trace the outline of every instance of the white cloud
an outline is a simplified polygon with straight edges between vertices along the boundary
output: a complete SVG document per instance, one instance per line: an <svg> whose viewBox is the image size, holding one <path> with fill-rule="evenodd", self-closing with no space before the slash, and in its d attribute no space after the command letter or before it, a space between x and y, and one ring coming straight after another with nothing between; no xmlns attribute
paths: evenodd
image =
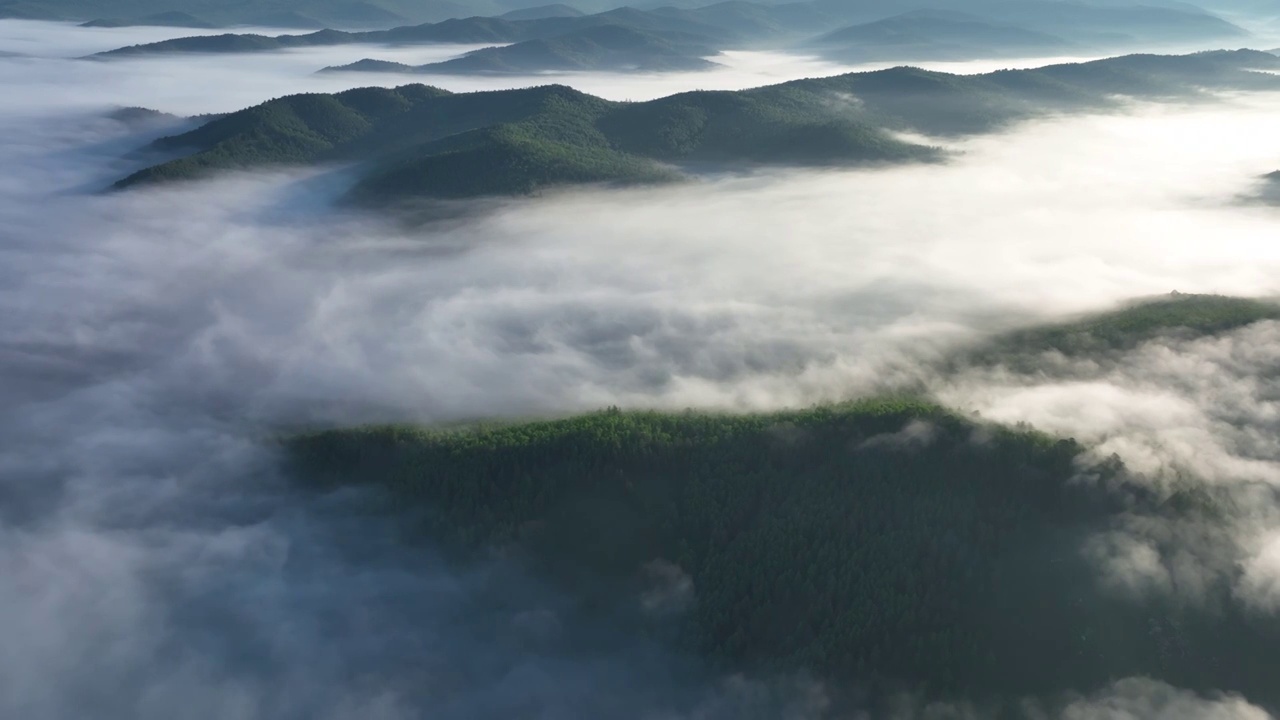
<svg viewBox="0 0 1280 720"><path fill-rule="evenodd" d="M1228 487L1277 481L1276 326L1268 323L1215 340L1139 349L1119 363L1064 364L1046 378L977 371L942 384L923 361L1002 327L1106 307L1126 297L1173 290L1254 295L1280 293L1275 211L1224 204L1277 161L1258 146L1272 132L1277 97L1239 98L1226 105L1137 107L1131 115L1055 119L960 143L967 155L951 166L844 172L770 172L636 192L575 191L530 202L499 202L469 223L411 229L326 208L344 179L316 171L231 175L192 185L100 197L88 192L129 171L121 156L146 139L97 114L109 105L150 105L182 113L233 109L294 89L334 89L351 80L310 77L313 68L358 58L365 48L260 56L95 63L0 57L0 168L0 494L0 634L0 714L62 719L80 708L145 720L195 708L209 718L402 717L430 702L440 718L506 716L519 708L633 710L636 703L685 715L654 700L670 682L665 655L631 647L584 659L526 646L530 621L554 628L559 598L532 582L483 568L459 577L429 557L405 556L366 523L278 501L284 490L258 437L285 424L573 412L603 406L770 408L839 399L918 380L960 406L1086 439L1153 474L1182 466ZM1179 529L1136 524L1099 546L1124 580L1188 593L1222 564L1215 542L1188 558ZM1260 607L1274 607L1276 572L1268 502L1254 503L1229 529L1245 571L1237 588ZM578 84L642 98L706 81L730 86L822 70L807 60L772 68L770 55L741 55L737 69L697 78L582 78ZM501 637L456 622L478 598L491 598L515 582L528 602L482 627L516 628ZM46 55L85 53L104 36L42 26ZM693 716L723 717L762 689L713 690ZM827 707L818 690L784 694L797 714ZM1211 706L1160 690L1164 708L1251 708L1242 702ZM1122 697L1078 711L1138 712L1128 687ZM13 38L32 26L0 23L0 50L21 49ZM455 668L460 643L476 664ZM357 548L371 564L344 561Z"/></svg>
<svg viewBox="0 0 1280 720"><path fill-rule="evenodd" d="M1271 715L1261 708L1238 696L1205 697L1158 682L1141 678L1121 680L1107 690L1088 698L1082 698L1070 704L1061 714L1062 720L1144 720L1158 718L1162 720L1270 720Z"/></svg>

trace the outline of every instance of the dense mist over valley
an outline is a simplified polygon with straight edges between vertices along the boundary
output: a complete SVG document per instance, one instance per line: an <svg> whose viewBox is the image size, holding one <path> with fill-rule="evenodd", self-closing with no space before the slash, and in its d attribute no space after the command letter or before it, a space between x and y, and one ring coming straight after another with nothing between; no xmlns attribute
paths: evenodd
<svg viewBox="0 0 1280 720"><path fill-rule="evenodd" d="M1088 589L1173 634L1182 618L1226 619L1269 639L1280 621L1280 324L1269 304L1280 295L1280 217L1265 176L1280 169L1280 90L1223 91L1024 119L978 135L894 135L945 152L943 161L867 167L724 166L674 185L615 189L588 185L446 203L450 212L425 220L339 202L357 179L349 163L226 169L188 181L105 192L112 183L161 160L151 142L282 95L422 83L458 93L560 83L611 101L644 101L693 90L732 90L894 66L898 62L845 64L774 50L726 50L699 72L449 76L316 73L370 56L417 65L447 60L488 45L342 45L254 53L83 60L98 51L218 31L152 27L92 28L32 20L0 20L0 402L0 715L41 720L80 717L254 719L561 718L1208 718L1262 720L1280 714L1280 698L1264 682L1280 657L1261 649L1248 677L1185 676L1194 648L1148 672L1006 694L827 673L816 663L734 663L689 641L698 609L720 600L673 557L644 557L604 600L546 569L545 557L509 538L467 553L428 532L439 508L401 501L366 468L321 491L296 477L288 439L297 433L399 422L438 427L562 418L616 406L628 411L773 413L886 396L920 398L948 409L844 444L870 454L999 446L1004 428L1047 432L1011 473L1067 468L1063 486L1111 483L1133 499L1061 544ZM1137 339L1074 352L1066 345L1000 345L1016 331L1091 319L1138 301L1189 295L1257 298L1246 321L1172 321ZM1060 56L915 63L959 75L1098 59L1066 53ZM1234 6L1221 12L1255 33L1239 42L1183 50L1280 46L1274 20ZM768 441L803 448L804 417L769 424ZM1025 666L1050 651L1027 641Z"/></svg>

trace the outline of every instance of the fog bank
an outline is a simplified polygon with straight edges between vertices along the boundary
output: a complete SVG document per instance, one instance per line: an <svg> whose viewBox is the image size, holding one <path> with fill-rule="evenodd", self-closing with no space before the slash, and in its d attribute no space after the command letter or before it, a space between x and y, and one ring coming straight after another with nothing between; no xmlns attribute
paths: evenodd
<svg viewBox="0 0 1280 720"><path fill-rule="evenodd" d="M587 191L490 204L468 221L419 228L329 209L344 180L323 171L223 175L208 181L106 196L91 192L132 166L126 154L169 126L130 126L103 116L110 106L147 105L178 113L231 110L290 90L335 89L349 80L311 78L311 69L340 62L336 52L109 63L2 57L0 127L0 475L0 715L19 717L373 718L818 717L831 714L828 689L803 679L719 679L693 661L602 628L573 626L572 603L503 560L460 570L419 547L407 550L387 518L363 510L372 497L300 498L280 479L269 436L297 425L559 414L604 407L765 409L841 400L907 384L923 386L962 409L1081 437L1154 477L1178 466L1243 491L1280 480L1275 434L1276 323L1262 324L1219 339L1139 349L1122 361L1021 378L993 369L940 379L931 361L1000 330L1168 291L1280 295L1277 210L1235 204L1260 174L1280 167L1280 149L1270 142L1280 97L1248 96L1200 106L1135 106L1129 114L1051 119L956 145L963 155L951 165L867 171L782 171L713 178L686 186L623 192ZM1245 698L1203 698L1151 681L1129 680L1041 706L1051 718L1267 717ZM1099 550L1100 576L1139 591L1187 592L1197 574L1223 572L1214 557L1172 567L1139 517ZM1224 529L1244 568L1234 587L1255 606L1275 611L1280 572L1270 500ZM677 90L686 79L590 77L575 85L642 97ZM814 65L776 66L760 55L732 73L696 79L757 84L761 73L815 72ZM77 30L55 31L41 41L73 55L93 49ZM903 704L902 717L973 716L977 709Z"/></svg>

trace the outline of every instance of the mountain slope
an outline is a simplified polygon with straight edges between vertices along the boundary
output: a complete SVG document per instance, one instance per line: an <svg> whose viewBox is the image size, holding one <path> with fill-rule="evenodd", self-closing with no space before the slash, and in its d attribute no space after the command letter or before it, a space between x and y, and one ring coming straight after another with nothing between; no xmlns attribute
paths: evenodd
<svg viewBox="0 0 1280 720"><path fill-rule="evenodd" d="M1131 350L1144 343L1164 339L1188 340L1219 335L1265 320L1280 320L1280 305L1274 302L1217 295L1184 294L1175 292L1168 295L1141 299L1117 310L1090 315L1077 320L1040 326L998 336L962 359L966 362L988 365L1001 364L1016 370L1031 372L1043 365L1042 358L1046 353L1059 354L1069 358L1103 359Z"/></svg>
<svg viewBox="0 0 1280 720"><path fill-rule="evenodd" d="M613 150L604 142L571 142L545 132L536 124L514 124L493 127L461 134L417 148L413 156L376 170L360 181L351 193L351 199L364 205L378 205L398 196L456 199L490 195L527 195L558 186L591 184L630 185L666 182L677 178L676 174L643 159Z"/></svg>
<svg viewBox="0 0 1280 720"><path fill-rule="evenodd" d="M407 86L393 90L370 88L333 95L294 95L221 118L194 131L156 143L159 150L195 149L189 156L140 171L119 182L118 187L200 176L214 169L246 168L270 164L355 160L371 166L356 195L364 200L393 201L412 191L433 190L427 196L457 196L435 181L406 182L407 172L434 175L446 152L452 167L458 163L458 147L440 142L468 131L503 130L466 136L467 158L508 156L518 148L526 160L562 162L556 172L529 171L536 184L522 187L529 192L543 186L538 177L554 184L589 174L590 181L670 179L671 174L650 161L799 162L835 163L924 159L937 155L930 149L895 140L881 130L839 117L822 97L811 97L801 104L778 105L763 97L705 94L683 98L681 107L697 108L699 127L692 127L681 112L656 118L646 113L647 104L612 103L560 86L456 95L423 86ZM473 167L465 185L471 195L510 193L509 181L496 163ZM584 162L596 169L590 173L567 170ZM601 173L611 167L616 178ZM513 144L513 133L525 143ZM489 144L489 156L479 149Z"/></svg>
<svg viewBox="0 0 1280 720"><path fill-rule="evenodd" d="M1200 502L1171 502L1126 482L1122 465L1088 461L1076 442L976 423L923 401L885 400L764 415L666 414L607 412L562 420L441 430L395 426L328 431L289 438L284 445L298 481L319 490L363 483L386 491L388 509L413 512L423 533L464 559L497 547L526 559L535 570L568 590L583 608L647 630L674 622L682 645L731 669L800 672L888 691L963 692L968 699L1010 698L1100 687L1117 677L1147 675L1187 688L1242 691L1255 701L1276 702L1272 680L1280 623L1242 607L1225 587L1211 586L1214 612L1152 599L1132 602L1101 592L1080 549L1086 539L1128 513L1206 521L1214 510L1211 492ZM654 572L675 582L652 586Z"/></svg>
<svg viewBox="0 0 1280 720"><path fill-rule="evenodd" d="M462 157L489 158L470 170L466 195L512 193L494 158L520 156L520 162L549 162L545 172L530 168L531 184L515 183L523 192L580 178L626 182L671 177L656 164L706 164L744 168L754 164L843 165L937 160L938 150L898 139L892 131L906 130L942 136L984 132L1046 113L1115 107L1117 94L1154 99L1195 96L1207 89L1280 90L1280 76L1251 70L1262 66L1280 67L1280 58L1264 53L1237 51L1178 56L1130 56L1095 62L967 76L903 68L799 81L738 92L691 92L642 103L614 103L560 86L457 94L418 85L389 90L372 87L333 95L293 95L217 119L191 132L155 143L165 152L188 151L188 156L141 171L120 181L117 187L199 176L220 168L249 168L280 163L358 162L364 179L358 196L367 201L396 202L419 191L426 196L460 196L435 180L407 181L415 166L425 176L438 175L444 152L455 170ZM466 137L466 154L445 140L488 128Z"/></svg>
<svg viewBox="0 0 1280 720"><path fill-rule="evenodd" d="M297 35L270 36L257 34L238 34L230 33L217 35L185 37L145 44L125 47L92 55L90 59L109 59L176 53L251 53L290 48L331 46L356 42L362 34L325 29L312 33Z"/></svg>

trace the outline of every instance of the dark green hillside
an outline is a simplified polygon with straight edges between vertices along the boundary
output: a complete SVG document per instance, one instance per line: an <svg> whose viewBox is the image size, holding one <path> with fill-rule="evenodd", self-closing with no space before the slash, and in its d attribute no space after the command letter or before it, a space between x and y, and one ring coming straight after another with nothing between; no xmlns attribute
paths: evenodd
<svg viewBox="0 0 1280 720"><path fill-rule="evenodd" d="M413 73L418 72L419 66L413 66L402 63L366 58L346 65L325 67L319 73L344 72L402 73Z"/></svg>
<svg viewBox="0 0 1280 720"><path fill-rule="evenodd" d="M142 45L129 46L89 56L96 59L107 59L178 52L189 53L246 53L289 48L330 46L356 42L361 33L353 33L331 30L321 30L310 34L273 36L254 34L226 34L180 38Z"/></svg>
<svg viewBox="0 0 1280 720"><path fill-rule="evenodd" d="M142 170L118 182L117 187L170 180L196 178L216 169L238 169L285 163L300 164L329 158L337 149L366 135L380 123L432 99L447 95L446 91L419 85L390 90L374 88L352 90L334 95L320 94L297 95L273 101L227 116L220 117L190 132L156 141L155 148L170 151L197 147L200 151L186 157Z"/></svg>
<svg viewBox="0 0 1280 720"><path fill-rule="evenodd" d="M885 125L943 135L987 131L1017 120L1055 112L1089 109L1100 110L1114 105L1115 95L1157 100L1199 97L1207 90L1280 90L1278 76L1254 71L1280 68L1276 57L1251 50L1205 52L1188 55L1129 55L1082 63L1070 63L1025 70L1004 70L980 75L964 76L904 67L873 73L859 73L828 78L796 81L778 87L810 92L828 91L858 97L867 113Z"/></svg>
<svg viewBox="0 0 1280 720"><path fill-rule="evenodd" d="M640 605L642 568L657 560L678 568L691 580L691 596L662 597L658 609L678 609L679 642L730 669L809 670L824 677L876 687L877 681L975 698L1095 688L1118 676L1149 675L1185 687L1244 691L1257 702L1276 698L1277 623L1243 614L1224 591L1215 613L1115 600L1096 589L1079 544L1125 511L1198 513L1196 503L1160 504L1142 492L1103 490L1123 481L1123 469L1114 464L1082 474L1080 445L1035 433L981 426L926 402L887 400L764 415L669 414L606 412L564 420L446 430L382 427L323 432L292 438L285 444L298 480L318 489L366 483L389 491L394 508L417 514L423 533L457 553L459 560L497 545L524 554L535 568L582 599L584 611L623 615Z"/></svg>
<svg viewBox="0 0 1280 720"><path fill-rule="evenodd" d="M1069 357L1102 356L1132 349L1143 343L1160 338L1191 339L1225 333L1262 320L1280 320L1280 304L1267 301L1224 296L1177 293L1138 301L1116 311L1088 316L1076 321L1018 331L1001 337L978 353L978 359L1034 366L1038 355L1047 352L1059 352Z"/></svg>
<svg viewBox="0 0 1280 720"><path fill-rule="evenodd" d="M180 120L178 116L148 108L132 106L119 108L108 113L107 117L130 126L144 126Z"/></svg>
<svg viewBox="0 0 1280 720"><path fill-rule="evenodd" d="M941 136L985 132L1043 114L1117 107L1116 93L1153 99L1198 97L1207 89L1280 89L1280 76L1251 70L1280 64L1280 58L1251 50L1179 56L1129 56L1091 63L963 76L905 67L802 81L738 92L691 92L642 103L615 103L559 86L455 95L419 85L390 90L370 88L332 95L302 95L283 98L219 118L192 132L159 141L156 146L167 151L190 149L192 155L139 172L117 183L121 187L146 182L194 177L219 168L246 168L279 163L362 162L364 198L376 187L388 193L387 201L399 199L407 188L440 189L438 181L383 183L393 161L395 177L406 181L406 158L424 159L423 171L436 166L437 142L457 134L521 122L521 137L556 144L555 152L521 154L524 163L568 157L570 149L593 169L617 168L620 182L656 177L647 171L636 175L638 158L676 164L745 167L756 164L851 166L859 164L938 160L939 150L898 139L892 131L913 130ZM504 164L477 166L464 187L505 195L512 183L488 173ZM500 142L502 132L467 136L472 158L510 156L511 144L481 152L475 142ZM546 170L546 177L573 178L577 173ZM592 182L611 180L593 170Z"/></svg>
<svg viewBox="0 0 1280 720"><path fill-rule="evenodd" d="M536 39L505 46L481 49L451 60L414 67L365 59L349 65L328 68L324 71L417 72L439 74L513 74L558 71L665 71L706 69L716 65L702 57L716 52L695 37L662 37L620 26L605 25L591 28L548 39Z"/></svg>
<svg viewBox="0 0 1280 720"><path fill-rule="evenodd" d="M362 180L351 193L351 200L364 205L378 205L404 198L419 197L453 199L492 195L530 195L544 189L562 186L600 183L628 185L667 182L678 179L679 175L646 160L611 150L605 143L578 143L558 141L534 125L505 125L465 133L419 148L413 157L377 170Z"/></svg>
<svg viewBox="0 0 1280 720"><path fill-rule="evenodd" d="M1185 93L1188 87L1239 90L1275 90L1274 75L1247 71L1280 69L1280 59L1268 53L1250 50L1212 51L1180 56L1141 54L1077 64L1054 65L1038 71L1047 77L1069 83L1090 84L1100 90L1128 95L1177 96Z"/></svg>
<svg viewBox="0 0 1280 720"><path fill-rule="evenodd" d="M765 163L821 165L857 162L895 162L932 159L938 155L932 150L895 139L879 127L859 118L856 113L843 112L839 104L821 94L779 92L769 90L740 92L710 91L686 93L650 102L625 105L601 119L600 127L620 150L663 160L727 163Z"/></svg>
<svg viewBox="0 0 1280 720"><path fill-rule="evenodd" d="M193 155L135 173L118 183L117 187L203 175L212 169L326 161L363 160L372 163L356 196L372 202L374 187L388 194L383 200L394 201L416 190L440 190L428 196L459 197L435 178L406 183L408 169L419 164L425 174L441 166L436 154L448 148L450 169L464 158L509 157L513 149L508 133L474 133L466 137L467 155L457 155L454 147L439 142L459 133L521 122L520 137L547 143L538 153L521 143L520 162L565 161L554 168L530 169L529 177L555 177L558 185L580 175L588 182L648 182L673 175L642 159L765 162L859 162L932 158L935 151L891 139L880 130L833 119L824 103L813 101L809 107L825 113L813 119L794 108L786 112L754 101L717 108L715 96L701 103L717 134L688 129L682 116L655 119L636 112L645 106L612 103L560 86L456 95L423 86L408 86L393 90L370 88L333 95L294 95L221 118L194 131L158 142L160 149L193 148ZM513 181L496 173L503 163L489 163L458 174L451 179L475 195L510 194ZM697 136L677 146L662 147L662 139L692 132ZM477 143L495 143L489 151L481 151Z"/></svg>

